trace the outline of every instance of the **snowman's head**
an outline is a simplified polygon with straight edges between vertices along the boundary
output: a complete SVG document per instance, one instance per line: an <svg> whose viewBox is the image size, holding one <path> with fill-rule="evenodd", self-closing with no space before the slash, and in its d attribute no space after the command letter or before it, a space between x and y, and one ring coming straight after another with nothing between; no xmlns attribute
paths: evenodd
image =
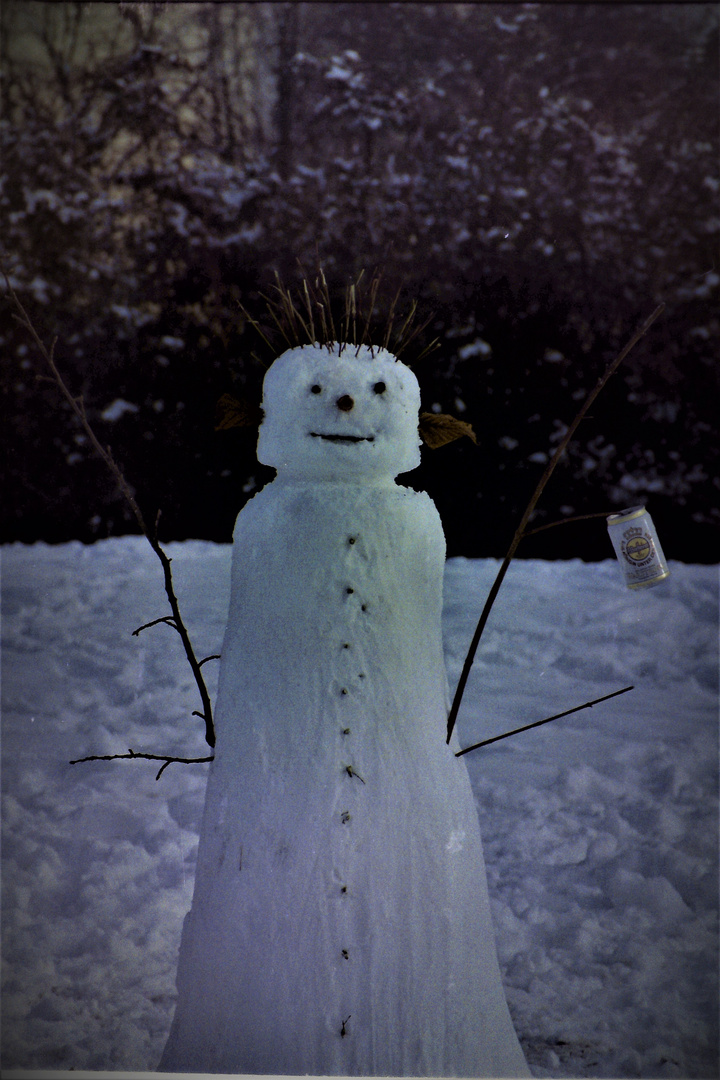
<svg viewBox="0 0 720 1080"><path fill-rule="evenodd" d="M266 373L263 389L264 418L260 429L257 453L260 462L274 467L284 476L312 479L345 480L394 477L415 468L420 463L418 424L420 397L418 382L413 373L384 348L335 343L328 346L308 345L290 349L277 358Z"/></svg>

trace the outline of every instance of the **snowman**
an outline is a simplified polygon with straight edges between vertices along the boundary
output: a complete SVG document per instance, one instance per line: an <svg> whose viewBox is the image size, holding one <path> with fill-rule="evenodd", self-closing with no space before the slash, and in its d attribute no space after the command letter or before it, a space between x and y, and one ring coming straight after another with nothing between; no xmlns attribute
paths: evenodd
<svg viewBox="0 0 720 1080"><path fill-rule="evenodd" d="M445 738L449 699L440 632L445 538L430 496L398 485L394 479L419 465L419 385L412 371L382 347L332 344L294 347L276 359L265 375L258 458L278 475L242 509L235 526L230 607L221 660L216 715L217 744L207 787L192 906L183 927L177 982L179 1002L159 1070L275 1074L511 1077L530 1075L509 1015L497 962L477 813L465 764Z"/></svg>

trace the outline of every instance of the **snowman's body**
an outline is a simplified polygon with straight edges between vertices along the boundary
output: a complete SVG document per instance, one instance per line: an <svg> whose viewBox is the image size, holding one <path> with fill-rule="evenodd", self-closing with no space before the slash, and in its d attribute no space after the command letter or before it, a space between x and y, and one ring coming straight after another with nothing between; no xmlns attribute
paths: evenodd
<svg viewBox="0 0 720 1080"><path fill-rule="evenodd" d="M337 347L292 349L268 372L258 456L278 469L278 477L242 510L235 529L230 611L223 649L217 708L217 746L207 791L192 909L184 927L178 974L179 1004L160 1069L214 1072L492 1076L529 1075L505 1002L495 950L477 814L465 766L444 741L448 696L441 637L442 583L445 546L440 520L429 496L396 485L393 477L418 463L418 390L414 375L385 351Z"/></svg>

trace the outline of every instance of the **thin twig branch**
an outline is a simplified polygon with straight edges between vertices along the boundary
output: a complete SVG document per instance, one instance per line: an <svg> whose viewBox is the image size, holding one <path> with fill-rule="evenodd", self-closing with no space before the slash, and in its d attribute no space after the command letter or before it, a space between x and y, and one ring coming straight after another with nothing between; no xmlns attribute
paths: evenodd
<svg viewBox="0 0 720 1080"><path fill-rule="evenodd" d="M201 758L185 758L134 751L130 748L126 754L99 755L93 755L70 761L70 765L91 761L100 761L120 759L143 759L160 761L164 762L156 776L157 781L170 763L203 763L213 761L215 755Z"/></svg>
<svg viewBox="0 0 720 1080"><path fill-rule="evenodd" d="M83 397L74 397L65 383L55 362L54 355L57 337L53 339L50 349L46 347L12 285L6 272L2 269L9 294L19 314L12 317L29 332L37 348L49 367L55 382L81 424L91 444L113 474L120 490L131 508L141 531L148 541L161 563L163 570L165 591L172 611L172 619L168 616L156 621L174 626L181 638L186 657L190 665L202 701L202 712L196 713L205 721L205 737L209 746L215 747L215 736L211 700L186 628L182 619L172 579L171 560L162 549L157 539L158 513L152 534L147 528L141 511L132 491L112 454L110 447L103 447L97 438L87 418Z"/></svg>
<svg viewBox="0 0 720 1080"><path fill-rule="evenodd" d="M171 616L165 616L153 620L145 624L144 624L132 631L132 636L138 636L143 630L159 624L165 623L166 624L177 630L177 626L174 620Z"/></svg>
<svg viewBox="0 0 720 1080"><path fill-rule="evenodd" d="M548 723L554 720L591 707L599 703L610 699L634 689L634 686L629 686L622 689L551 716L479 742L456 752L455 757L462 756L474 750L491 744L517 734Z"/></svg>
<svg viewBox="0 0 720 1080"><path fill-rule="evenodd" d="M549 529L571 523L596 518L607 517L617 511L609 509L605 511L573 516L557 520L525 531L524 538L532 536Z"/></svg>
<svg viewBox="0 0 720 1080"><path fill-rule="evenodd" d="M614 360L608 365L572 422L541 477L525 510L489 594L479 620L465 660L448 718L447 727L447 740L449 744L456 721L461 701L479 643L493 605L510 564L521 541L526 534L525 530L545 487L583 418L608 381L635 345L647 332L666 306L661 303L636 332Z"/></svg>
<svg viewBox="0 0 720 1080"><path fill-rule="evenodd" d="M199 661L199 667L201 667L207 662L211 660L220 659L222 654L211 654Z"/></svg>

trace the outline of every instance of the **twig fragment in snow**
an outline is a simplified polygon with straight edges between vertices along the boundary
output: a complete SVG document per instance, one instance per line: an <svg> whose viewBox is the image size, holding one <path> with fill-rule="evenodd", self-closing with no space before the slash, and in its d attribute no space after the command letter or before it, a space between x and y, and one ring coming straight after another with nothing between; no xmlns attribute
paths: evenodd
<svg viewBox="0 0 720 1080"><path fill-rule="evenodd" d="M126 754L101 755L93 755L70 761L70 765L91 761L123 759L140 759L155 760L164 762L156 776L157 781L170 763L203 763L213 761L215 755L201 758L185 758L134 751L130 748Z"/></svg>
<svg viewBox="0 0 720 1080"><path fill-rule="evenodd" d="M526 528L544 489L579 425L601 391L631 350L650 328L665 308L662 302L645 321L621 351L607 367L577 413L541 477L523 515L485 603L466 657L448 717L446 742L450 742L463 694L472 666L477 648L491 610L509 566L521 541L526 534Z"/></svg>
<svg viewBox="0 0 720 1080"><path fill-rule="evenodd" d="M622 689L551 716L479 742L456 752L455 757L463 756L471 751L479 748L542 725L584 709L590 708L599 703L615 697L634 689L634 686L629 686Z"/></svg>

